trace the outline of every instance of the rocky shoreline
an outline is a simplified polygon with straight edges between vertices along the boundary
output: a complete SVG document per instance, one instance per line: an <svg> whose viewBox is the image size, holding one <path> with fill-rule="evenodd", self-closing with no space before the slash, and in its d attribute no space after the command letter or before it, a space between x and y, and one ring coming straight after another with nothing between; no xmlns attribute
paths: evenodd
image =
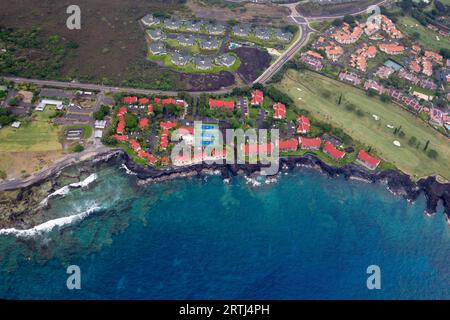
<svg viewBox="0 0 450 320"><path fill-rule="evenodd" d="M237 175L244 175L250 178L255 178L263 167L258 164L199 164L190 166L161 168L144 167L135 163L128 154L121 150L113 150L77 165L82 167L76 176L72 176L59 172L25 187L14 190L0 192L0 229L9 227L24 228L30 225L30 220L36 223L36 219L30 219L33 215L39 216L38 212L42 209L40 203L49 195L65 185L60 178L71 178L72 182L80 181L90 174L94 173L99 166L106 163L123 167L128 174L135 176L139 185L180 178L198 176L213 172L220 175L226 181ZM280 171L285 171L300 167L315 169L330 177L342 176L347 179L353 179L373 183L379 182L385 184L392 193L402 196L410 202L415 201L423 192L426 198L426 204L425 213L429 215L436 213L439 202L442 202L447 220L450 224L450 183L439 183L434 176L423 178L416 182L412 181L408 175L394 170L372 172L356 164L350 164L340 167L330 166L311 154L300 156L280 157Z"/></svg>

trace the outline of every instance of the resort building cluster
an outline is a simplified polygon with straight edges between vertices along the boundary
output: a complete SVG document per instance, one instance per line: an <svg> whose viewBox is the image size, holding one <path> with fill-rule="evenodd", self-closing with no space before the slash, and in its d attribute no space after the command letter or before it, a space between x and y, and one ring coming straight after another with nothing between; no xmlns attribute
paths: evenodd
<svg viewBox="0 0 450 320"><path fill-rule="evenodd" d="M258 128L280 128L285 125L289 127L288 131L280 129L280 136L277 140L264 144L260 144L249 137L235 148L245 157L260 157L264 155L271 157L276 147L281 156L285 155L322 152L329 157L330 161L338 162L347 157L347 151L343 148L343 144L338 138L328 135L318 135L314 133L314 126L309 117L301 114L288 114L289 109L287 105L266 95L263 89L255 88L248 95L240 96L209 96L205 101L205 108L212 112L208 116L200 117L192 117L192 107L186 100L171 98L126 96L117 103L117 124L111 137L135 156L149 165L166 166L172 165L179 166L193 165L206 161L222 161L235 154L233 148L220 138L225 136L224 130L231 128L228 118L232 115L239 117L245 125L245 120L251 118L251 114L256 114L258 119L263 121L258 122ZM355 158L357 162L372 170L378 167L380 160L362 149ZM179 108L181 112L176 116L163 111L155 112L155 108L162 110L169 106ZM182 151L173 155L170 151L182 140L185 146ZM127 114L132 115L138 125L133 127L127 125ZM268 126L267 119L273 124ZM197 107L200 102L195 100ZM244 124L242 129L246 128Z"/></svg>
<svg viewBox="0 0 450 320"><path fill-rule="evenodd" d="M450 130L446 122L449 113L438 106L447 105L450 100L449 88L450 84L450 61L444 59L442 55L423 46L409 39L399 30L394 22L386 16L381 14L377 17L366 22L358 21L352 26L344 22L339 26L332 26L318 37L300 56L300 61L309 69L335 77L342 81L375 93L387 96L394 102L418 114L423 112L433 125L441 126L446 130Z"/></svg>
<svg viewBox="0 0 450 320"><path fill-rule="evenodd" d="M240 25L229 26L219 22L204 21L199 19L185 20L176 17L164 18L159 18L147 13L140 21L144 27L149 47L149 58L153 60L163 60L166 66L187 70L207 71L212 70L230 69L238 64L239 57L232 50L243 45L255 46L257 41L264 45L268 40L281 49L292 40L294 36L291 32L281 29L265 27Z"/></svg>

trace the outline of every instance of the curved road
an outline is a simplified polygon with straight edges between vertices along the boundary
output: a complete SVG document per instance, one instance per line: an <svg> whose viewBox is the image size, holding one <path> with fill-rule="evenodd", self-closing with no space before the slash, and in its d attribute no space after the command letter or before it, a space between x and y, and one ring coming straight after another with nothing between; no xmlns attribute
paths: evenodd
<svg viewBox="0 0 450 320"><path fill-rule="evenodd" d="M313 17L302 16L297 10L297 5L302 2L295 2L297 3L279 4L282 6L289 8L291 11L290 17L292 21L298 25L300 29L300 35L298 39L267 69L253 82L256 83L265 83L282 68L285 63L295 56L296 53L308 42L310 34L317 31L310 27L309 22L311 21L317 21L341 18L348 14L355 15L365 12L369 6L362 10L355 12L347 13L343 15ZM390 0L381 0L373 5L381 5Z"/></svg>

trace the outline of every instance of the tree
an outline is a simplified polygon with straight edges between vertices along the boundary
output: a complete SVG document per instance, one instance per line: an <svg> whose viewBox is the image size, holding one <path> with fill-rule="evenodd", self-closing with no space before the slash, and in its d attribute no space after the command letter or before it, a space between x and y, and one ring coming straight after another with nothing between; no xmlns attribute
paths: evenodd
<svg viewBox="0 0 450 320"><path fill-rule="evenodd" d="M377 91L371 88L369 88L366 93L368 93L366 94L370 97L373 97L377 95Z"/></svg>
<svg viewBox="0 0 450 320"><path fill-rule="evenodd" d="M14 117L12 114L10 109L4 108L0 108L0 125L5 126L10 124L14 121Z"/></svg>
<svg viewBox="0 0 450 320"><path fill-rule="evenodd" d="M93 115L95 120L103 120L105 116L109 113L110 110L108 106L104 105L102 105L99 110L94 113L94 115Z"/></svg>
<svg viewBox="0 0 450 320"><path fill-rule="evenodd" d="M450 59L450 49L448 48L441 48L439 52L445 59Z"/></svg>
<svg viewBox="0 0 450 320"><path fill-rule="evenodd" d="M16 97L14 97L9 100L9 105L12 106L17 106L19 102L19 99Z"/></svg>
<svg viewBox="0 0 450 320"><path fill-rule="evenodd" d="M338 19L333 20L332 23L333 26L338 27L342 26L343 22L342 20L338 18Z"/></svg>
<svg viewBox="0 0 450 320"><path fill-rule="evenodd" d="M412 10L413 4L412 0L402 0L400 4L400 6L404 12L408 12Z"/></svg>
<svg viewBox="0 0 450 320"><path fill-rule="evenodd" d="M132 130L137 128L138 124L138 120L136 116L135 115L130 113L126 113L124 116L125 124L126 128Z"/></svg>
<svg viewBox="0 0 450 320"><path fill-rule="evenodd" d="M411 147L412 146L416 144L417 140L418 139L414 136L413 136L409 139L408 143Z"/></svg>
<svg viewBox="0 0 450 320"><path fill-rule="evenodd" d="M391 97L390 96L386 94L382 94L380 97L380 100L385 103L387 103L391 101Z"/></svg>
<svg viewBox="0 0 450 320"><path fill-rule="evenodd" d="M254 89L258 89L264 91L264 89L265 89L263 84L259 83L254 83L252 87Z"/></svg>
<svg viewBox="0 0 450 320"><path fill-rule="evenodd" d="M73 149L73 152L77 152L78 153L83 151L84 149L84 148L81 144L77 144L73 147L72 151Z"/></svg>
<svg viewBox="0 0 450 320"><path fill-rule="evenodd" d="M432 149L431 149L427 152L427 156L432 159L436 159L438 156L438 152L436 150Z"/></svg>
<svg viewBox="0 0 450 320"><path fill-rule="evenodd" d="M355 105L351 103L347 103L345 106L345 108L349 111L354 111L356 109Z"/></svg>
<svg viewBox="0 0 450 320"><path fill-rule="evenodd" d="M343 21L353 27L355 26L356 22L355 18L354 17L350 15L347 15L343 17Z"/></svg>

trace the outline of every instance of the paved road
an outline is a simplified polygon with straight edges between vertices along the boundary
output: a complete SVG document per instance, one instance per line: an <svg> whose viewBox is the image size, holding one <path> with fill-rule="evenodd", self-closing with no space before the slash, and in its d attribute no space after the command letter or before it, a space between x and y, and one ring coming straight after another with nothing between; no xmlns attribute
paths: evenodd
<svg viewBox="0 0 450 320"><path fill-rule="evenodd" d="M300 35L298 39L285 51L283 53L279 58L254 81L254 83L265 83L282 68L285 63L295 56L296 53L308 42L310 34L314 31L306 24L299 24L300 31Z"/></svg>
<svg viewBox="0 0 450 320"><path fill-rule="evenodd" d="M80 89L84 90L93 91L98 91L106 93L114 93L125 92L133 94L154 95L159 95L176 96L178 93L178 91L171 91L153 90L136 88L126 87L120 87L110 86L98 84L93 84L77 82L68 82L48 80L31 79L16 77L4 77L4 79L18 83L31 83L42 86L62 88ZM212 91L192 92L188 92L192 95L199 95L203 93L220 94L228 93L232 89L224 89L220 90Z"/></svg>
<svg viewBox="0 0 450 320"><path fill-rule="evenodd" d="M346 15L356 15L360 14L365 13L370 6L366 5L365 6L361 6L361 8L365 8L355 12L351 12L343 14L334 15L328 16L308 17L304 17L309 21L320 21L334 19L341 18L345 16ZM383 0L371 5L372 6L381 6L386 3L390 1L391 0Z"/></svg>

